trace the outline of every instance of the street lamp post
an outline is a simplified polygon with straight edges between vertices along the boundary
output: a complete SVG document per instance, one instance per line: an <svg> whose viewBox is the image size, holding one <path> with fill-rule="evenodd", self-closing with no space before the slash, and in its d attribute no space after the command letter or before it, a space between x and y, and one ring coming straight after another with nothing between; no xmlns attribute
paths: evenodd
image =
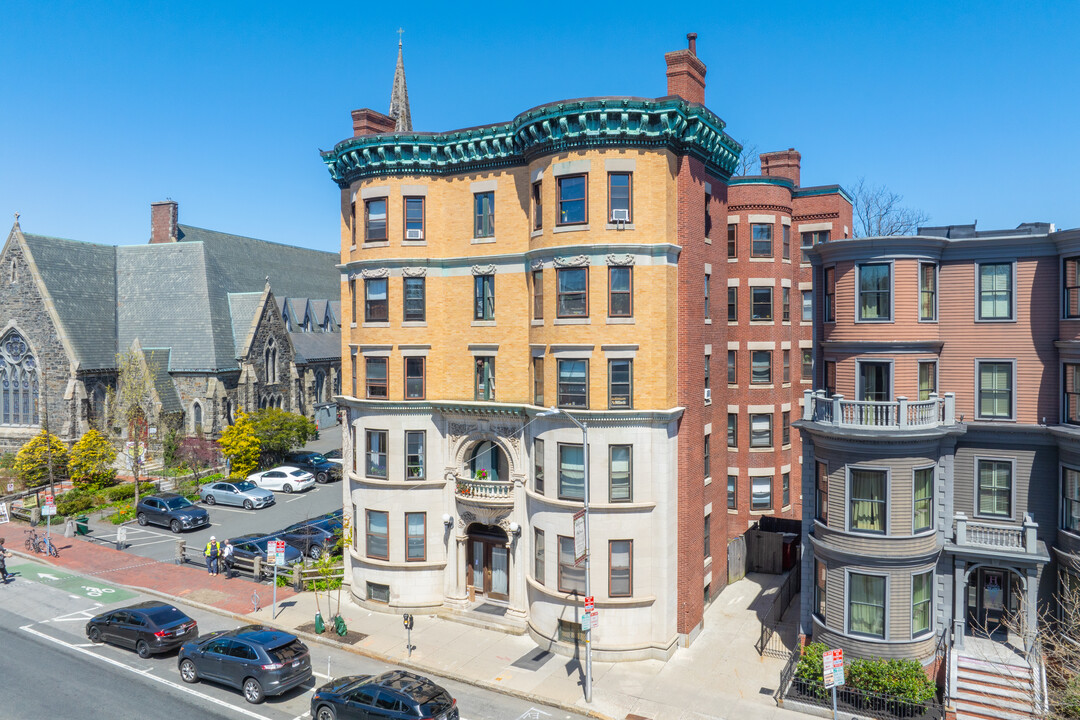
<svg viewBox="0 0 1080 720"><path fill-rule="evenodd" d="M584 472L583 477L584 486L583 498L584 549L585 597L592 597L590 564L591 560L590 545L589 509L590 503L590 460L587 430L587 422L581 422L564 410L553 406L549 410L539 413L537 417L547 417L561 414L573 422L582 431ZM589 612L588 624L585 630L585 675L584 694L586 702L591 703L592 695L592 659L591 644L592 616Z"/></svg>

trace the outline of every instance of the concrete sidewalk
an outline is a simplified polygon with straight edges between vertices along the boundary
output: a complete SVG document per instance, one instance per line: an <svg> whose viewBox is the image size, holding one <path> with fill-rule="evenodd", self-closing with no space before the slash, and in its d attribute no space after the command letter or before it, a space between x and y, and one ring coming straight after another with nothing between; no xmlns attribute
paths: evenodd
<svg viewBox="0 0 1080 720"><path fill-rule="evenodd" d="M82 539L55 537L62 557L47 561L59 567L236 616L298 632L308 640L333 645L425 673L455 679L565 709L617 720L699 720L707 718L762 720L797 717L797 713L777 707L773 697L784 661L759 657L754 647L760 632L759 616L766 610L784 577L754 574L726 588L705 612L705 628L690 648L680 648L668 662L652 660L621 663L593 663L593 703L585 703L583 696L583 661L546 653L527 636L517 636L436 616L416 616L411 642L417 647L409 656L401 615L372 612L350 602L347 588L342 590L340 611L350 635L340 639L333 631L331 610L337 611L336 592L332 592L329 609L325 593L294 593L290 588L278 588L277 617L270 606L272 588L243 579L209 575L201 568L145 560ZM312 634L317 605L329 627L321 636ZM16 552L21 536L14 524L8 534L8 548ZM252 595L257 592L262 609L254 610Z"/></svg>

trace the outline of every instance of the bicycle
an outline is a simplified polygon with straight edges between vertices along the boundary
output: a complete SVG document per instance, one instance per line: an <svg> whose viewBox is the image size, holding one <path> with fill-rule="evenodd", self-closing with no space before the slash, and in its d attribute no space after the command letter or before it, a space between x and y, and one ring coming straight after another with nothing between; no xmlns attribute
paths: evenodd
<svg viewBox="0 0 1080 720"><path fill-rule="evenodd" d="M48 555L55 558L59 558L59 551L51 541L50 536L39 536L34 529L23 531L29 535L25 541L25 548L34 552Z"/></svg>
<svg viewBox="0 0 1080 720"><path fill-rule="evenodd" d="M24 546L27 551L31 551L38 552L37 548L39 541L39 539L35 530L31 528L28 530L24 530L24 533L28 535L25 540Z"/></svg>

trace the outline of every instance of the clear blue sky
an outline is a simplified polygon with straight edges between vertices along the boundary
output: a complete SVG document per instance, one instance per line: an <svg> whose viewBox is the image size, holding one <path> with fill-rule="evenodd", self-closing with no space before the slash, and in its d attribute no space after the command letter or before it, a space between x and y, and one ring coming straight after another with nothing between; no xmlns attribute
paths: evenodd
<svg viewBox="0 0 1080 720"><path fill-rule="evenodd" d="M5 0L0 7L0 226L6 231L16 210L25 231L114 244L144 243L149 237L149 203L170 197L179 202L181 223L337 251L339 195L317 153L351 135L350 110L367 106L387 111L399 28L404 26L405 58L414 128L437 131L504 121L533 106L558 99L602 95L662 96L666 93L663 52L685 47L685 32L699 32L698 53L708 67L706 99L735 139L763 150L797 147L803 156L803 184L852 183L860 176L888 186L940 224L978 221L982 228L1001 228L1032 220L1054 221L1059 228L1080 227L1080 133L1077 129L1080 54L1072 31L1080 24L1080 3L862 3L535 3L509 2L468 7L461 3L229 2L65 2Z"/></svg>

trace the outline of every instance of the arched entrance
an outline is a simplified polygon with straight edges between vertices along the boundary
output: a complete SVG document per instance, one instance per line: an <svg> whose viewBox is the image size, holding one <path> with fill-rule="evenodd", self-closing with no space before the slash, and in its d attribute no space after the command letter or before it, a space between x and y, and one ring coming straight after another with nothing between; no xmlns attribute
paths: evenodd
<svg viewBox="0 0 1080 720"><path fill-rule="evenodd" d="M1022 609L1024 601L1024 579L1017 573L1008 568L983 565L973 568L969 571L966 600L968 632L977 635L994 637L1005 634L1011 625L1015 630L1017 623L1009 618L1015 618Z"/></svg>
<svg viewBox="0 0 1080 720"><path fill-rule="evenodd" d="M475 595L498 601L509 601L509 539L506 532L497 526L472 523L467 529L467 556L466 583Z"/></svg>

